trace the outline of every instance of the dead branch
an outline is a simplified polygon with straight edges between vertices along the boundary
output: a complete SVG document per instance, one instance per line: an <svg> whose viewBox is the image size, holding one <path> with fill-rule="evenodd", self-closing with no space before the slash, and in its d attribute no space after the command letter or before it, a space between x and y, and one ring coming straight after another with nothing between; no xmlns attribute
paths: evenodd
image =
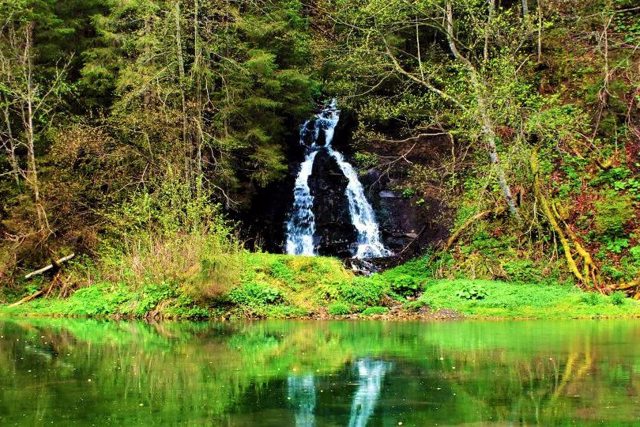
<svg viewBox="0 0 640 427"><path fill-rule="evenodd" d="M44 267L34 271L26 275L25 274L25 279L30 279L30 278L43 273L50 270L54 268L54 266L58 266L63 263L68 261L75 257L75 253L73 253L69 255L59 259L48 265Z"/></svg>

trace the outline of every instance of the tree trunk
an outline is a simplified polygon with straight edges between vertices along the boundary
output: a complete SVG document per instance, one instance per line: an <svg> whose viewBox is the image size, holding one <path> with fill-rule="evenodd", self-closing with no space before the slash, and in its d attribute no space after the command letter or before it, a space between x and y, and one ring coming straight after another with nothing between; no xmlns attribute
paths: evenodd
<svg viewBox="0 0 640 427"><path fill-rule="evenodd" d="M202 160L203 128L204 130L203 119L203 106L202 73L203 65L202 50L200 38L200 32L198 14L199 16L199 0L194 0L194 19L193 23L194 39L194 58L193 71L195 74L195 89L197 114L195 119L196 121L196 130L194 133L194 139L196 151L196 190L198 198L201 194L202 188L202 175L203 171Z"/></svg>
<svg viewBox="0 0 640 427"><path fill-rule="evenodd" d="M488 4L489 8L487 23L485 30L485 34L483 54L485 64L488 60L489 54L489 34L490 26L493 20L493 16L495 11L495 0L489 0Z"/></svg>
<svg viewBox="0 0 640 427"><path fill-rule="evenodd" d="M528 15L528 1L526 0L522 0L522 16L525 17Z"/></svg>
<svg viewBox="0 0 640 427"><path fill-rule="evenodd" d="M23 110L23 121L26 132L27 158L27 163L26 180L32 191L37 217L38 231L42 232L49 229L48 221L45 209L42 203L38 178L37 167L35 155L35 139L33 106L35 98L33 83L31 50L32 46L32 25L28 25L25 30L25 44L23 56L23 66L26 88L26 111Z"/></svg>
<svg viewBox="0 0 640 427"><path fill-rule="evenodd" d="M13 132L11 122L9 107L9 101L7 98L4 102L5 106L3 110L4 116L7 135L7 139L6 143L5 148L8 154L9 160L11 167L13 176L15 180L16 185L19 186L20 182L21 169L20 169L16 153L16 142L13 136Z"/></svg>
<svg viewBox="0 0 640 427"><path fill-rule="evenodd" d="M188 134L188 123L185 88L185 69L183 51L181 29L181 14L180 1L176 1L175 8L175 24L176 54L178 65L179 84L181 99L182 125L182 136L184 151L184 162L185 174L187 181L190 179L190 175L189 171L190 167L190 153L191 155L190 144Z"/></svg>
<svg viewBox="0 0 640 427"><path fill-rule="evenodd" d="M478 105L475 113L479 121L482 125L482 133L485 144L488 151L491 163L496 171L500 188L507 204L510 212L514 217L520 217L512 193L508 184L504 170L501 165L497 149L496 140L496 136L493 122L489 114L489 104L486 98L486 88L473 64L458 50L455 42L453 24L453 15L451 3L447 1L446 6L446 31L450 49L456 59L463 63L468 70L470 77L472 87L476 95Z"/></svg>

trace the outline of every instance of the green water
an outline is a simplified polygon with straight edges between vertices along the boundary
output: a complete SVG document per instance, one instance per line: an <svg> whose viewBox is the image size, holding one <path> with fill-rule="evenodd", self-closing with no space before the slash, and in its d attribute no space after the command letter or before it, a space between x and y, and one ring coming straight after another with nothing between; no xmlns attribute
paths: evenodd
<svg viewBox="0 0 640 427"><path fill-rule="evenodd" d="M365 426L496 425L639 425L640 416L640 321L387 323L379 322L267 322L231 324L105 322L88 320L5 320L0 320L0 425L147 425L282 426Z"/></svg>

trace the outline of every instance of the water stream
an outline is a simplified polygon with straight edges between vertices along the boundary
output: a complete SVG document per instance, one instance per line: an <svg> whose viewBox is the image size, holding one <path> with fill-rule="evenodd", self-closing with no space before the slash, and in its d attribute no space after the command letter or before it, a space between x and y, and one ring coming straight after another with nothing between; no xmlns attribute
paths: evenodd
<svg viewBox="0 0 640 427"><path fill-rule="evenodd" d="M312 174L314 161L318 152L323 149L335 160L348 183L345 193L348 201L349 212L351 221L357 232L357 247L353 255L358 259L390 256L391 252L385 248L381 240L379 227L372 207L366 197L364 189L353 166L345 160L343 155L331 146L340 115L335 98L331 103L318 114L312 124L313 139L296 178L294 189L294 202L290 218L287 224L286 253L294 255L318 255L314 241L315 225L315 217L312 211L314 200L308 182L309 178ZM310 123L306 122L301 126L300 141L304 146ZM317 145L324 134L324 146Z"/></svg>

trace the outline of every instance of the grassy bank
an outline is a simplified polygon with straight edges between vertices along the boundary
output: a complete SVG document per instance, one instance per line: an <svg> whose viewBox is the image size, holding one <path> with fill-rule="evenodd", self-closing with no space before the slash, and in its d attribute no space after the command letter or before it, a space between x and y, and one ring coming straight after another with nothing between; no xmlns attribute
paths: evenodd
<svg viewBox="0 0 640 427"><path fill-rule="evenodd" d="M553 318L640 317L640 304L619 294L609 296L583 292L570 285L523 283L463 279L449 280L428 279L428 272L424 261L418 260L370 277L357 277L343 267L339 260L320 257L296 257L280 255L243 253L231 264L238 268L238 276L232 285L219 283L220 278L208 264L182 279L135 285L119 282L102 281L79 289L67 298L42 298L15 307L3 306L0 312L9 315L113 317L142 318L156 317L169 318L238 318L419 317L442 317L442 313L475 317L508 318Z"/></svg>

